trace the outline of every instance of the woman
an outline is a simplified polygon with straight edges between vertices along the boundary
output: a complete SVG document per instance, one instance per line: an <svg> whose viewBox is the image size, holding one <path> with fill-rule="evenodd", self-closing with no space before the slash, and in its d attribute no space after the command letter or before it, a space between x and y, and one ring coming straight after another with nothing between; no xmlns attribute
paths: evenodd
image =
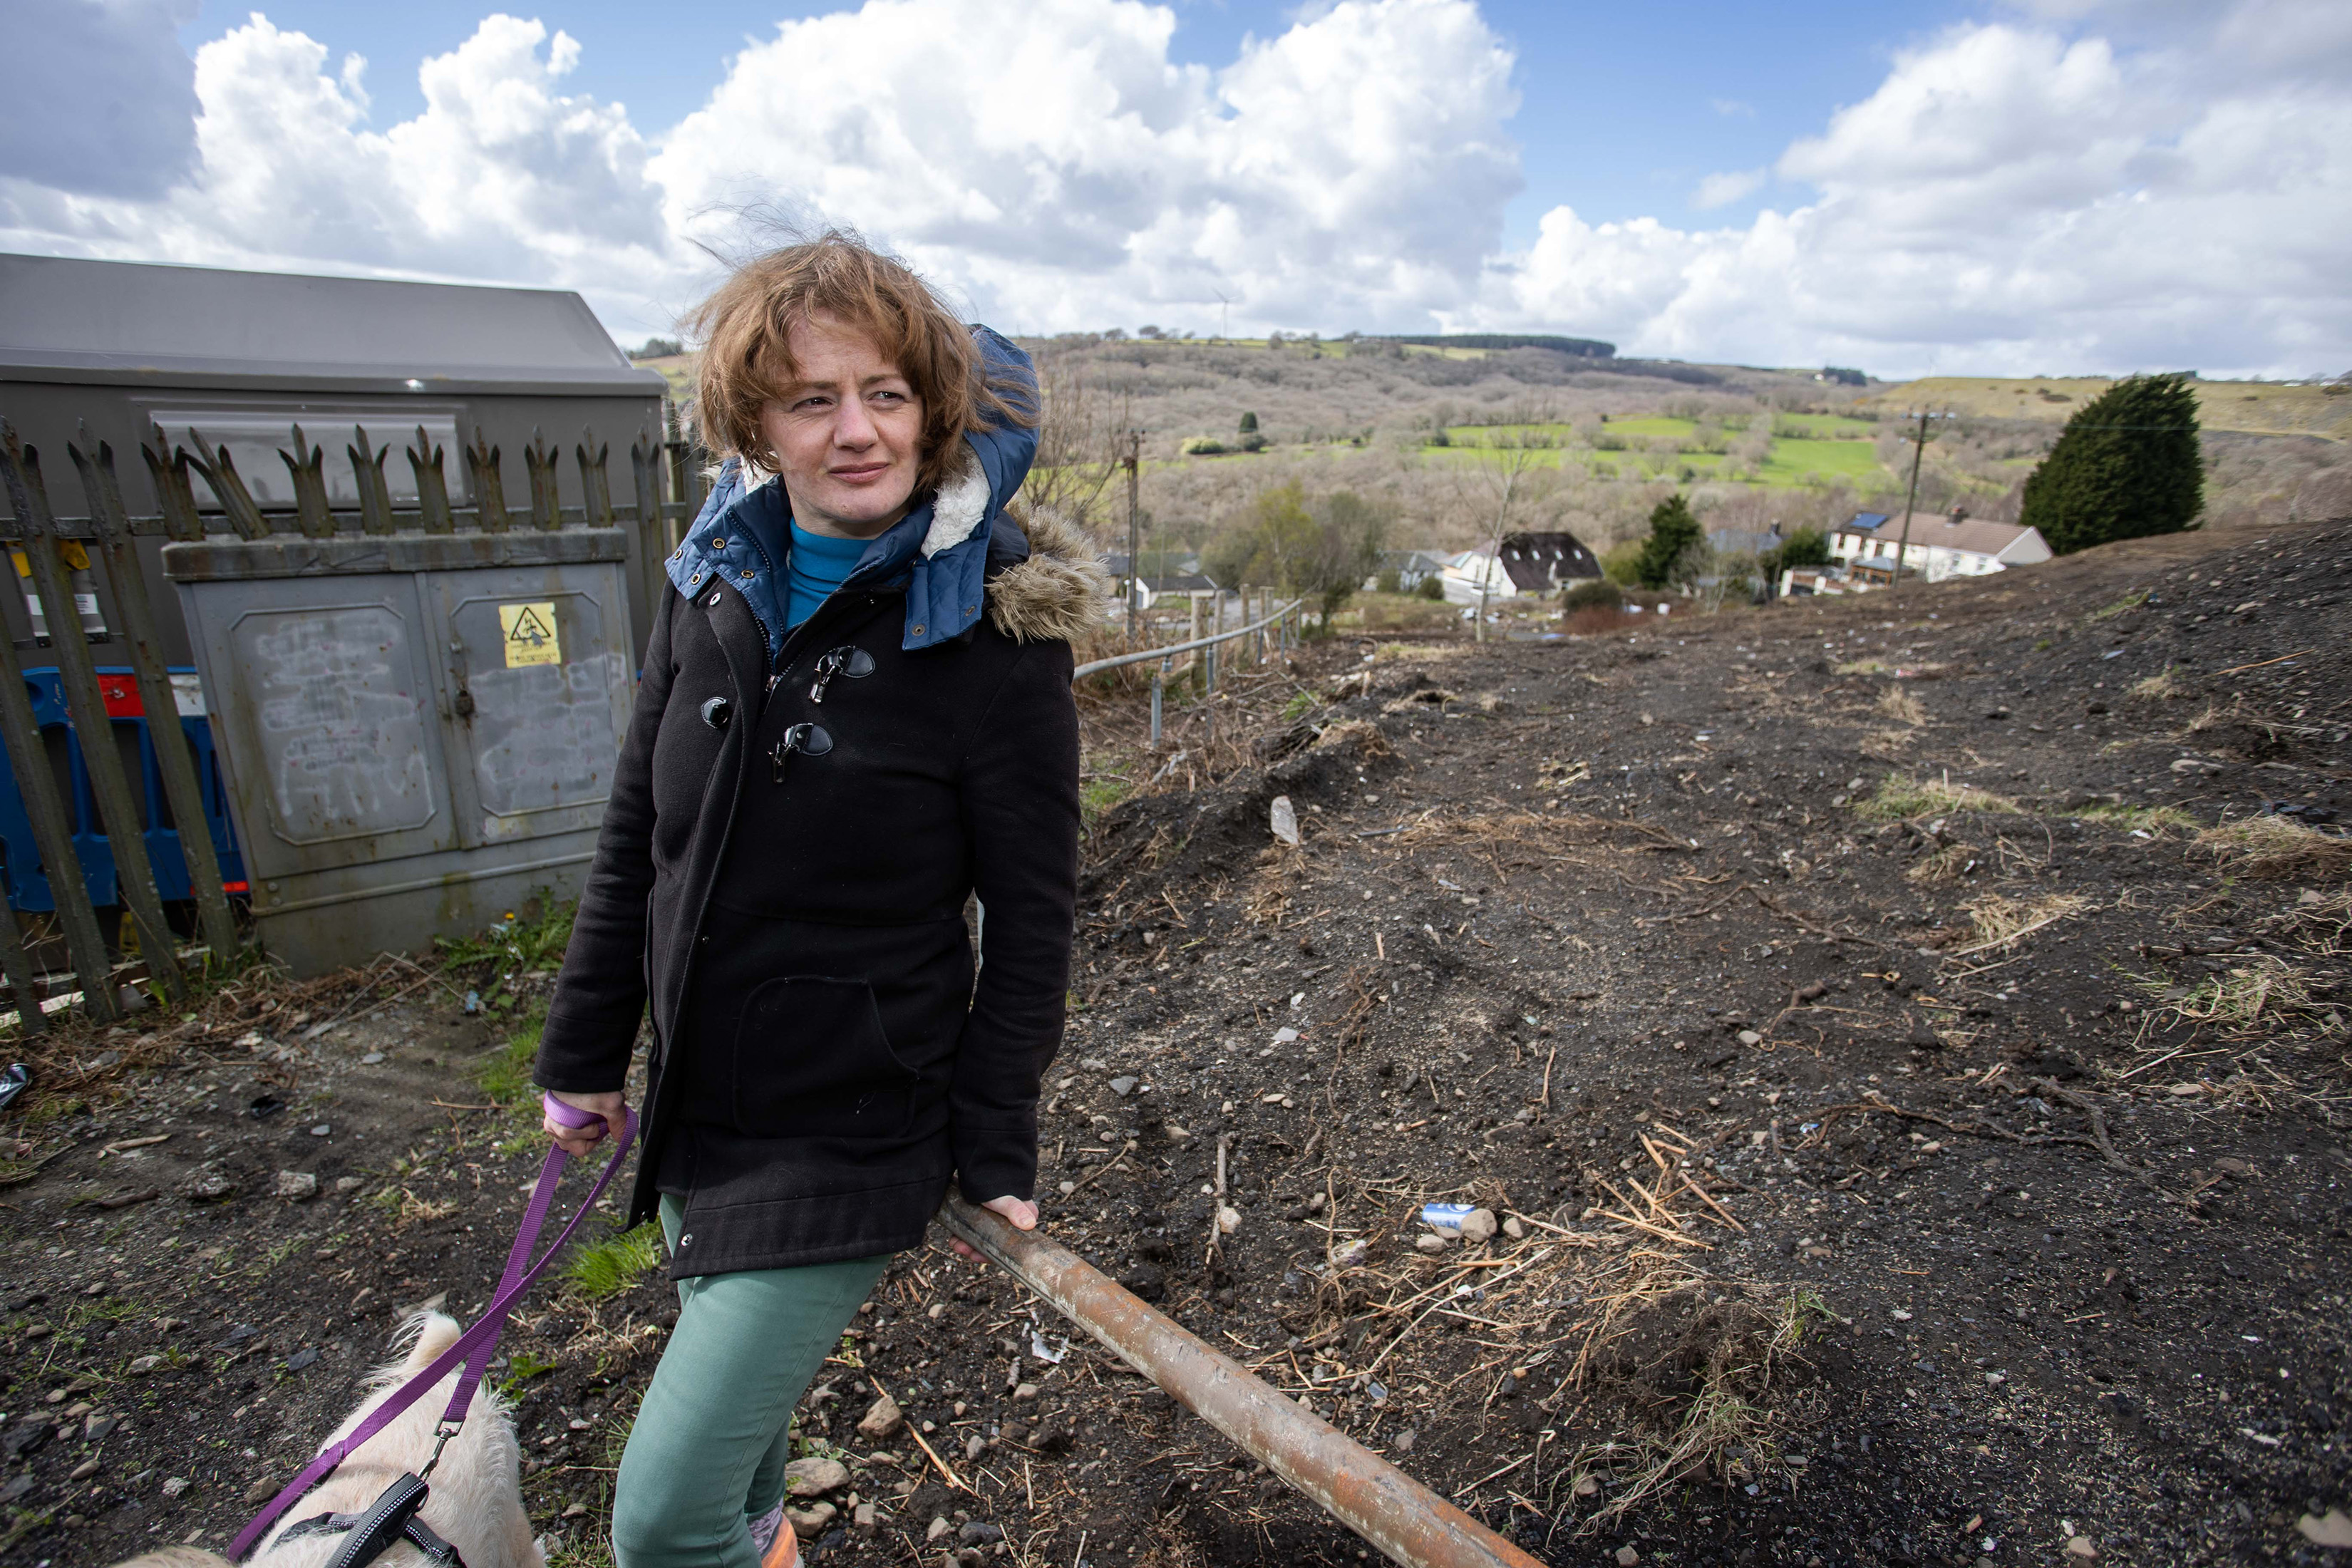
<svg viewBox="0 0 2352 1568"><path fill-rule="evenodd" d="M682 1310L638 1415L618 1477L613 1534L618 1568L795 1563L793 1532L780 1522L793 1407L893 1253L918 1245L953 1174L966 1197L1033 1226L1038 1083L1063 1028L1076 880L1077 737L1068 640L1100 605L1099 569L1076 533L1005 512L1034 451L1034 379L1027 356L986 328L964 329L905 268L837 234L765 256L739 270L702 307L698 416L704 442L726 457L714 493L667 567L632 720L536 1064L537 1082L600 1122L547 1131L582 1155L619 1125L629 1056L649 1000L653 1025L645 1133L630 1223L659 1215ZM976 966L964 910L975 892L983 910L985 963Z"/></svg>

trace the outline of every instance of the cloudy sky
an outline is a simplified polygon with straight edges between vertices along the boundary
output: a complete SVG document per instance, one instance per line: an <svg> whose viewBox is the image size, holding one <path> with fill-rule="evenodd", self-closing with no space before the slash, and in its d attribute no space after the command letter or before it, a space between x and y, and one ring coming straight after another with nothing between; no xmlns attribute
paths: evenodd
<svg viewBox="0 0 2352 1568"><path fill-rule="evenodd" d="M578 0L498 12L477 1L0 0L12 89L0 101L0 249L576 288L625 342L662 330L771 219L852 225L912 259L982 319L1021 332L1155 324L1174 331L1544 330L1612 339L1626 353L1769 364L1854 363L1881 375L2198 370L2280 376L2341 373L2352 359L2352 5L2341 0L2021 0L2018 4L1689 1L1667 9L1549 0L1174 0L702 1L678 7Z"/></svg>

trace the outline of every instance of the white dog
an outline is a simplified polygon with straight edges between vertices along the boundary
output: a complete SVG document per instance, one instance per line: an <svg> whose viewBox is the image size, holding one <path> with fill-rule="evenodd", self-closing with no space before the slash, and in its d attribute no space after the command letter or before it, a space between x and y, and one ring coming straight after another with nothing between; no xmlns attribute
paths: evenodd
<svg viewBox="0 0 2352 1568"><path fill-rule="evenodd" d="M459 1551L467 1568L544 1568L544 1555L532 1536L520 1497L519 1446L507 1404L486 1380L458 1435L451 1439L429 1479L430 1495L416 1517ZM363 1514L404 1472L420 1472L434 1452L436 1421L450 1399L458 1373L453 1372L347 1458L325 1481L289 1507L248 1561L248 1568L320 1568L343 1547L345 1534L312 1532L280 1542L290 1524L322 1514ZM404 1363L382 1368L370 1378L371 1394L331 1436L330 1444L353 1430L389 1392L423 1370L457 1341L460 1325L440 1313L419 1313L403 1326L415 1339ZM135 1558L119 1568L230 1568L226 1560L209 1552L173 1547ZM426 1561L413 1544L401 1541L375 1561L386 1568L412 1568Z"/></svg>

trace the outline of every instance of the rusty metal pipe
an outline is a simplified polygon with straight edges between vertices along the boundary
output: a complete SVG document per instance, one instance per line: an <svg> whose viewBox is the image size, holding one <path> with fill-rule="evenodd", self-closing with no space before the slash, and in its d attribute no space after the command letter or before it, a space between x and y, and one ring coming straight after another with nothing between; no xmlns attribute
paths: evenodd
<svg viewBox="0 0 2352 1568"><path fill-rule="evenodd" d="M940 1215L947 1228L1048 1300L1056 1310L1391 1559L1412 1568L1541 1568L1539 1563L1189 1332L1042 1233L1018 1231L1001 1217L950 1194Z"/></svg>

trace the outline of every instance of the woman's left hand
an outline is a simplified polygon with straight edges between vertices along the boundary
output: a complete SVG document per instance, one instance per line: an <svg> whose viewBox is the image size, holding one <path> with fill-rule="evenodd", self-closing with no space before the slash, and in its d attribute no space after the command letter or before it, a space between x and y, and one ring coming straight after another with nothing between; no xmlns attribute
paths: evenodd
<svg viewBox="0 0 2352 1568"><path fill-rule="evenodd" d="M1015 1228L1024 1231L1034 1229L1038 1222L1039 1211L1034 1202L1008 1195L990 1200L980 1206L1002 1216ZM961 1258L976 1260L983 1256L960 1238L950 1238L950 1246Z"/></svg>

